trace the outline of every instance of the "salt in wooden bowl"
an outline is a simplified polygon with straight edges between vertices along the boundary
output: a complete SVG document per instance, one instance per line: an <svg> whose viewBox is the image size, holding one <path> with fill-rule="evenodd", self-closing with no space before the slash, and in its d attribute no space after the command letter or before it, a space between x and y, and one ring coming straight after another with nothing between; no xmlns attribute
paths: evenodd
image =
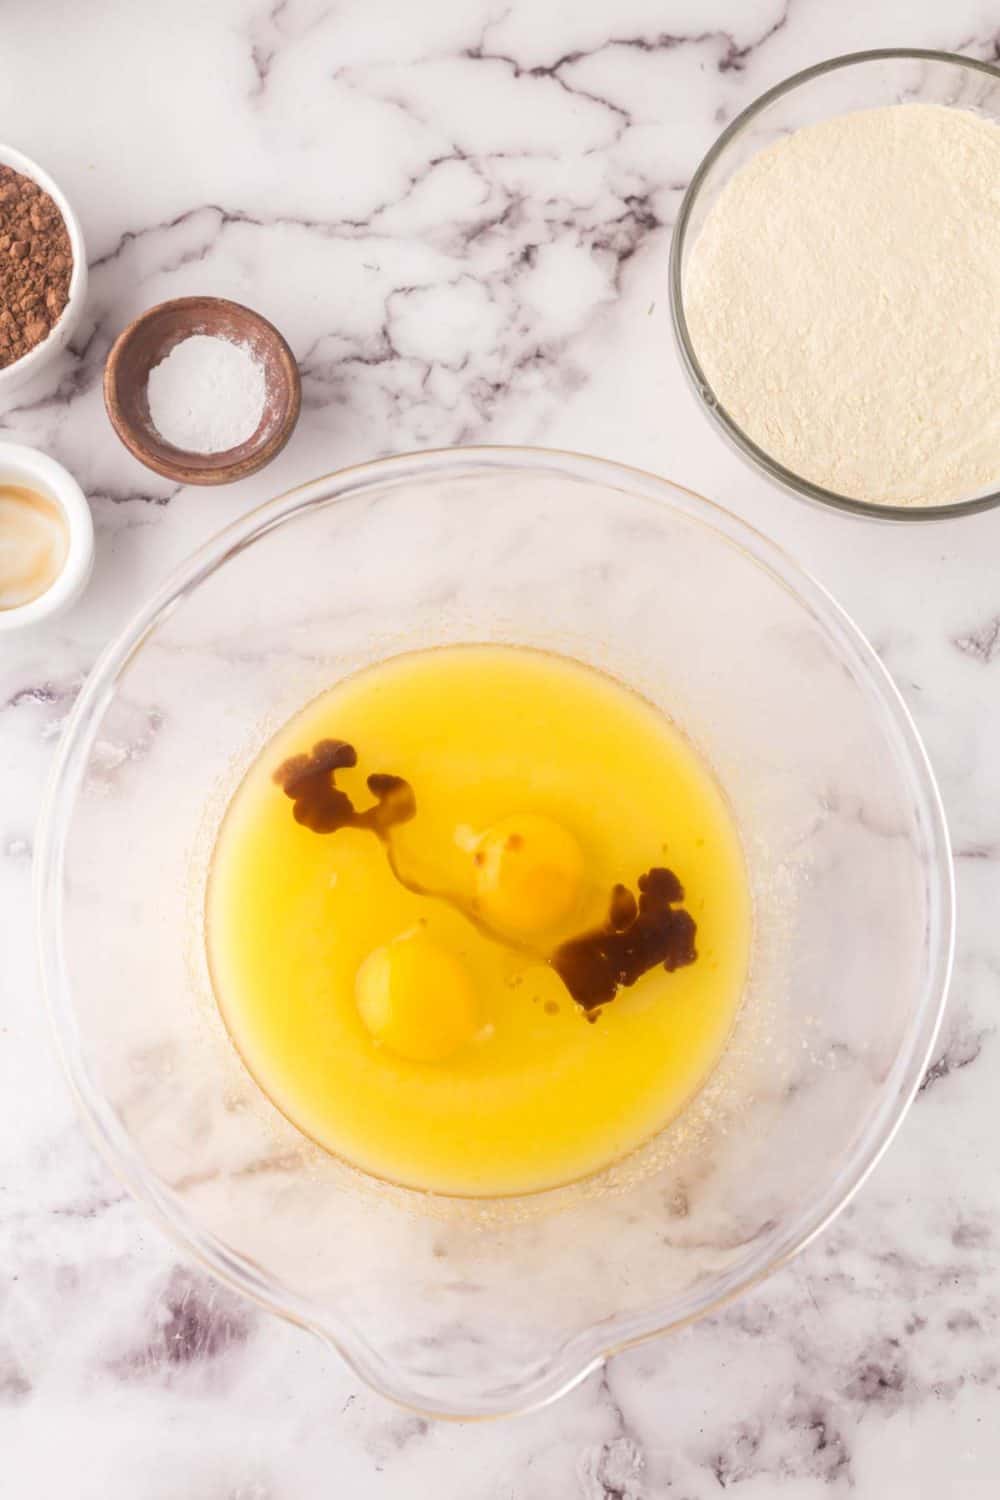
<svg viewBox="0 0 1000 1500"><path fill-rule="evenodd" d="M281 451L292 434L300 413L301 385L297 365L286 340L270 322L251 309L226 299L210 297L183 297L158 304L135 319L115 341L104 369L104 398L109 417L119 438L136 458L153 471L183 484L212 485L236 481L259 471ZM147 387L149 373L180 343L194 335L216 336L244 346L263 367L265 382L265 408L255 432L244 442L221 452L197 453L174 447L159 434L150 416Z"/></svg>

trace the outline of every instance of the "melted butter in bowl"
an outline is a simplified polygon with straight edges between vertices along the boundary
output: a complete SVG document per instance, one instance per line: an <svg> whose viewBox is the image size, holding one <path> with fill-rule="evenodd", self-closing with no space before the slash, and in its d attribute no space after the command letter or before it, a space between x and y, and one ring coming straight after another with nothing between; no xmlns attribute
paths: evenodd
<svg viewBox="0 0 1000 1500"><path fill-rule="evenodd" d="M69 528L65 512L58 502L37 490L23 485L0 483L0 610L16 609L42 596L61 574L69 553Z"/></svg>

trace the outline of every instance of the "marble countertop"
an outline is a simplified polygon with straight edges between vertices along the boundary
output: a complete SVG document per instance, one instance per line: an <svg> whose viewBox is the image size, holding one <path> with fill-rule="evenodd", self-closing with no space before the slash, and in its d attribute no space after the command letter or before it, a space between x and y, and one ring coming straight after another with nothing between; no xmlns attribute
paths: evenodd
<svg viewBox="0 0 1000 1500"><path fill-rule="evenodd" d="M722 125L768 85L821 57L869 46L917 44L998 59L1000 15L984 0L825 4L820 0L424 0L225 0L53 7L8 0L2 18L0 135L47 165L80 211L92 265L88 315L62 365L0 419L0 435L47 449L76 472L91 501L97 530L97 568L87 596L67 617L0 644L0 1492L77 1500L306 1500L343 1495L475 1500L703 1500L727 1489L742 1497L974 1500L997 1494L1000 1459L995 1413L1000 1387L1000 1171L997 1156L1000 810L995 766L1000 736L1000 514L901 530L814 512L745 470L696 408L671 343L666 277L670 228L691 170ZM537 443L583 449L657 470L726 504L783 542L853 613L892 672L916 718L939 776L955 843L961 916L955 983L936 1057L896 1144L845 1214L799 1259L737 1305L678 1336L627 1352L555 1406L520 1420L477 1427L430 1424L373 1396L313 1337L246 1307L180 1259L91 1150L49 1046L30 939L33 822L60 725L99 649L181 556L270 494L355 460L405 449L480 441ZM103 410L99 377L112 338L137 311L167 296L218 293L255 305L286 332L303 370L303 420L290 446L266 473L222 492L178 488L141 468L114 439Z"/></svg>

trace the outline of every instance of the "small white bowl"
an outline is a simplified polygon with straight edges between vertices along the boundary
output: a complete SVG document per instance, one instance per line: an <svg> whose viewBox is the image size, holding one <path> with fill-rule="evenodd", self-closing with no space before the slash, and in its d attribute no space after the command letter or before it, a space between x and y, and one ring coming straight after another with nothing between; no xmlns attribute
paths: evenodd
<svg viewBox="0 0 1000 1500"><path fill-rule="evenodd" d="M5 404L8 396L35 375L65 347L81 319L87 291L87 261L81 226L67 199L52 178L32 160L12 147L0 144L0 163L35 181L52 199L61 213L67 229L73 260L67 304L59 320L45 339L16 361L0 370L0 405Z"/></svg>
<svg viewBox="0 0 1000 1500"><path fill-rule="evenodd" d="M60 507L66 520L68 531L67 555L63 567L47 590L27 604L0 610L0 634L36 624L64 610L79 597L90 577L94 559L94 534L91 513L85 495L72 475L58 462L40 451L18 444L0 442L0 486L11 484L33 489L41 493Z"/></svg>

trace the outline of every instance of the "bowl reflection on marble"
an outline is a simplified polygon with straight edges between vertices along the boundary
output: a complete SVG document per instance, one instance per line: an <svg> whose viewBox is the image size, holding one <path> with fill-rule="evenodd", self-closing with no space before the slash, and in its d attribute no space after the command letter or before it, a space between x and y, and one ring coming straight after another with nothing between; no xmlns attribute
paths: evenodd
<svg viewBox="0 0 1000 1500"><path fill-rule="evenodd" d="M440 1415L488 1416L527 1408L558 1396L619 1347L683 1324L745 1289L797 1251L843 1206L888 1143L919 1083L938 1025L952 954L952 884L947 835L933 778L906 709L871 650L831 599L772 544L724 510L659 478L594 459L537 450L482 448L397 457L324 478L269 503L224 531L190 560L105 653L79 700L62 744L39 834L38 907L46 989L62 1053L85 1114L119 1174L189 1252L242 1292L327 1338L366 1381L400 1402ZM399 650L468 641L517 643L569 654L619 677L672 715L713 767L731 802L746 848L756 910L752 963L739 1021L722 1063L686 1112L641 1151L588 1181L523 1198L459 1201L376 1183L307 1142L253 1085L228 1041L211 994L200 922L208 857L227 797L267 735L334 680Z"/></svg>

